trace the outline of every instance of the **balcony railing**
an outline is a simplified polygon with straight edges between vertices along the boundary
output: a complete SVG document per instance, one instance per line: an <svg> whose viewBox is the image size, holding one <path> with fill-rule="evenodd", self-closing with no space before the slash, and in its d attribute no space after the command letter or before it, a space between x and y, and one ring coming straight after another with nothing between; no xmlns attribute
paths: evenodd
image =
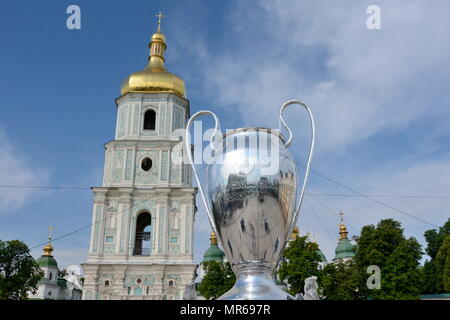
<svg viewBox="0 0 450 320"><path fill-rule="evenodd" d="M135 247L133 251L133 255L138 256L149 256L151 252L151 248L143 248Z"/></svg>
<svg viewBox="0 0 450 320"><path fill-rule="evenodd" d="M144 242L150 244L151 236L151 232L137 232L136 234L135 243L135 247L133 250L133 255L142 256L149 256L151 252L151 248L144 245Z"/></svg>
<svg viewBox="0 0 450 320"><path fill-rule="evenodd" d="M151 232L136 232L136 242L145 241L150 241L151 239Z"/></svg>

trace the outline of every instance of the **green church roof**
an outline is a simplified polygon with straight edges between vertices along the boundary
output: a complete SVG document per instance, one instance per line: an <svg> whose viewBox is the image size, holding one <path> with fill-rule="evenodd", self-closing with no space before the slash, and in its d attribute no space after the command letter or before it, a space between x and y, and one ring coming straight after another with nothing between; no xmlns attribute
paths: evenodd
<svg viewBox="0 0 450 320"><path fill-rule="evenodd" d="M214 261L222 263L225 255L223 251L218 247L218 242L216 236L214 232L211 232L211 238L210 236L211 243L210 247L204 254L203 258L202 263L207 262Z"/></svg>
<svg viewBox="0 0 450 320"><path fill-rule="evenodd" d="M320 256L321 262L327 262L327 261L326 257L320 249L319 249L316 251L319 256Z"/></svg>
<svg viewBox="0 0 450 320"><path fill-rule="evenodd" d="M205 262L214 261L219 262L223 262L224 255L225 255L223 251L219 248L217 244L211 244L210 248L205 252L203 258L202 263Z"/></svg>
<svg viewBox="0 0 450 320"><path fill-rule="evenodd" d="M336 247L335 252L335 256L334 260L346 258L350 258L354 257L355 253L354 252L354 247L352 243L346 238L339 240L338 246Z"/></svg>
<svg viewBox="0 0 450 320"><path fill-rule="evenodd" d="M57 263L55 259L51 256L42 255L41 257L36 260L36 261L40 267L49 267L47 266L57 267Z"/></svg>
<svg viewBox="0 0 450 320"><path fill-rule="evenodd" d="M65 278L59 277L57 280L57 285L62 288L67 288L67 280Z"/></svg>

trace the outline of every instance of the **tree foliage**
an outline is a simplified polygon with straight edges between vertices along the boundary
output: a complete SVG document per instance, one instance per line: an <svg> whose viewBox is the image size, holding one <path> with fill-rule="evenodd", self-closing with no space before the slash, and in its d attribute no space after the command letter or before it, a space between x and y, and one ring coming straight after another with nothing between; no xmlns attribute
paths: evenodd
<svg viewBox="0 0 450 320"><path fill-rule="evenodd" d="M438 259L438 255L440 250L444 243L444 241L450 234L450 217L443 226L437 229L433 229L425 231L424 236L427 242L427 247L425 251L431 259L425 262L424 266L422 269L424 279L422 289L422 293L437 294L439 293L450 292L450 288L445 290L444 281L444 272L450 272L445 266L445 258L441 258L444 254L442 251Z"/></svg>
<svg viewBox="0 0 450 320"><path fill-rule="evenodd" d="M431 294L439 292L439 285L441 282L440 275L438 271L437 263L436 263L435 259L430 261L425 261L424 265L422 268L422 272L423 280L422 284L421 293L426 294Z"/></svg>
<svg viewBox="0 0 450 320"><path fill-rule="evenodd" d="M44 274L30 253L28 246L19 240L5 241L0 241L0 299L4 300L21 299L27 299L27 292L30 291L35 293L37 289L37 284Z"/></svg>
<svg viewBox="0 0 450 320"><path fill-rule="evenodd" d="M380 298L385 299L418 299L419 294L422 281L422 273L419 264L422 254L421 247L415 238L409 238L401 242L387 259L385 267L381 272L381 283Z"/></svg>
<svg viewBox="0 0 450 320"><path fill-rule="evenodd" d="M359 277L358 270L353 260L347 261L339 261L326 265L323 270L323 274L321 283L322 293L325 299L330 300L355 300L360 298L358 286L359 282Z"/></svg>
<svg viewBox="0 0 450 320"><path fill-rule="evenodd" d="M438 252L440 247L444 241L445 238L449 235L450 235L450 217L445 224L441 227L438 229L433 229L425 231L424 236L426 240L428 245L426 249L426 253L430 256L431 260L435 258Z"/></svg>
<svg viewBox="0 0 450 320"><path fill-rule="evenodd" d="M439 249L438 253L436 255L437 268L436 268L439 275L442 275L438 278L442 281L439 289L446 292L450 292L450 235L447 235Z"/></svg>
<svg viewBox="0 0 450 320"><path fill-rule="evenodd" d="M58 277L62 277L61 278L66 276L67 274L67 270L65 269L61 269L63 270L58 270Z"/></svg>
<svg viewBox="0 0 450 320"><path fill-rule="evenodd" d="M203 267L205 271L205 274L203 278L198 287L200 294L208 300L212 299L216 299L225 293L230 290L236 281L236 278L232 270L229 262L224 263L220 263L215 261L211 261L203 263Z"/></svg>
<svg viewBox="0 0 450 320"><path fill-rule="evenodd" d="M319 264L321 260L319 254L317 253L318 245L308 241L306 236L301 238L300 236L293 240L285 250L283 255L284 259L278 272L280 279L284 281L286 278L290 288L289 293L295 296L297 294L303 291L305 279L312 276L317 276L319 285L322 277L322 273L319 269Z"/></svg>
<svg viewBox="0 0 450 320"><path fill-rule="evenodd" d="M403 234L403 230L400 223L392 219L386 219L380 221L376 226L372 225L364 226L361 231L356 248L356 253L354 259L355 264L359 274L359 291L362 298L373 299L414 299L418 298L419 290L422 284L421 271L419 267L419 263L422 253L420 245L415 238L406 239ZM366 283L368 276L366 272L369 265L377 265L381 271L381 289L368 289Z"/></svg>

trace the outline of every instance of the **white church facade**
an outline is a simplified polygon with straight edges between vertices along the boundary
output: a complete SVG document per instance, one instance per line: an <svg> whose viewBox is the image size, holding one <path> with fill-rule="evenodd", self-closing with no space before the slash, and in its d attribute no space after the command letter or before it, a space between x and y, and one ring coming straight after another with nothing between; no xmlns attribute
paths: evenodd
<svg viewBox="0 0 450 320"><path fill-rule="evenodd" d="M115 139L105 144L104 178L102 186L93 188L93 202L92 225L88 258L82 266L85 272L83 300L144 299L182 299L186 285L193 282L196 266L193 262L193 231L196 208L195 200L197 191L191 184L191 167L187 164L171 160L182 155L180 135L175 133L179 129L183 129L190 115L189 102L185 97L184 81L166 70L164 63L166 41L158 21L158 30L152 37L149 45L150 53L148 64L144 70L131 74L123 83L120 97L116 99L117 117Z"/></svg>
<svg viewBox="0 0 450 320"><path fill-rule="evenodd" d="M81 275L76 269L68 267L64 276L60 275L60 271L56 260L53 256L53 247L51 244L51 235L49 235L49 242L43 249L44 252L42 256L36 260L43 273L43 276L38 283L36 292L27 291L28 299L35 300L81 300L82 296L82 286Z"/></svg>

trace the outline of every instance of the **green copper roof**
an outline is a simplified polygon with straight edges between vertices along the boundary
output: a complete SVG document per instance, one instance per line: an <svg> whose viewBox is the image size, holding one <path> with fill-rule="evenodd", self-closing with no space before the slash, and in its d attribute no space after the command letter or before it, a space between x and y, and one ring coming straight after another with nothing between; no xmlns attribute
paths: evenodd
<svg viewBox="0 0 450 320"><path fill-rule="evenodd" d="M219 248L217 244L211 244L210 248L204 253L202 264L204 262L214 261L219 262L223 262L224 255L225 255L223 251Z"/></svg>
<svg viewBox="0 0 450 320"><path fill-rule="evenodd" d="M345 258L350 258L354 256L355 255L353 246L349 240L345 238L340 240L337 247L336 246L335 252L336 256L335 256L334 260Z"/></svg>
<svg viewBox="0 0 450 320"><path fill-rule="evenodd" d="M321 262L327 262L327 261L326 257L320 249L319 249L316 251L319 256L320 256Z"/></svg>
<svg viewBox="0 0 450 320"><path fill-rule="evenodd" d="M36 261L40 267L46 267L50 266L57 267L57 263L53 256L46 256L44 255L42 256L36 260Z"/></svg>
<svg viewBox="0 0 450 320"><path fill-rule="evenodd" d="M61 278L61 277L57 279L57 285L62 288L67 288L67 280L65 278Z"/></svg>

